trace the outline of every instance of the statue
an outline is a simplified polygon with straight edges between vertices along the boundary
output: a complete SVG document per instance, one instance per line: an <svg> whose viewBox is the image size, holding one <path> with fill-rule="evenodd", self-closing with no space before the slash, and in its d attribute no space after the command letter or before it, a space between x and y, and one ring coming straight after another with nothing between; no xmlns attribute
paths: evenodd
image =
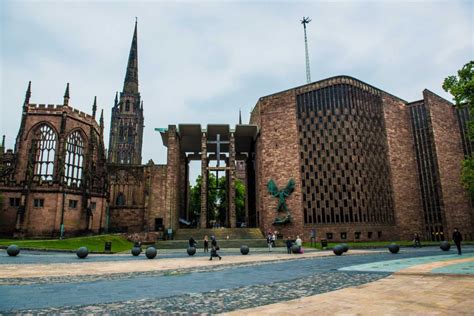
<svg viewBox="0 0 474 316"><path fill-rule="evenodd" d="M278 204L276 209L277 213L281 211L285 211L287 216L276 217L273 223L275 225L281 225L286 224L291 222L291 215L289 210L286 204L286 198L293 192L295 187L295 183L294 179L290 179L286 186L283 190L279 190L274 180L270 179L267 185L268 192L274 197L278 198Z"/></svg>

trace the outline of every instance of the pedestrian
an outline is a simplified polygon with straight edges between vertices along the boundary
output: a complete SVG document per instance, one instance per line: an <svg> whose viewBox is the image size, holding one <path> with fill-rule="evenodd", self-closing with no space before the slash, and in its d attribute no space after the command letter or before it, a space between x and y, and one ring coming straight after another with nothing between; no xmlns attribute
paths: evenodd
<svg viewBox="0 0 474 316"><path fill-rule="evenodd" d="M267 245L270 253L272 250L272 234L270 233L268 233L267 238Z"/></svg>
<svg viewBox="0 0 474 316"><path fill-rule="evenodd" d="M208 249L209 243L207 234L204 238L203 245L204 243L204 252L209 252L209 247Z"/></svg>
<svg viewBox="0 0 474 316"><path fill-rule="evenodd" d="M301 246L303 246L303 242L300 237L301 236L296 236L295 245L298 246L299 252L301 252Z"/></svg>
<svg viewBox="0 0 474 316"><path fill-rule="evenodd" d="M295 243L298 247L301 247L302 245L302 241L299 236L300 235L297 235Z"/></svg>
<svg viewBox="0 0 474 316"><path fill-rule="evenodd" d="M219 255L217 251L220 250L219 246L217 245L217 241L215 237L216 236L211 236L211 248L210 259L208 260L212 260L213 257L219 257L219 261L220 260L222 259L220 255Z"/></svg>
<svg viewBox="0 0 474 316"><path fill-rule="evenodd" d="M419 234L417 233L415 233L413 242L414 244L415 249L417 247L421 248L421 244Z"/></svg>
<svg viewBox="0 0 474 316"><path fill-rule="evenodd" d="M458 251L458 255L460 255L462 254L461 249L461 243L463 239L462 236L461 232L456 228L454 228L453 237L452 239L456 246Z"/></svg>
<svg viewBox="0 0 474 316"><path fill-rule="evenodd" d="M289 254L293 253L291 251L291 248L293 244L291 240L290 236L288 236L286 241L287 253Z"/></svg>
<svg viewBox="0 0 474 316"><path fill-rule="evenodd" d="M276 237L277 239L276 230L275 233L272 234L272 247L276 247Z"/></svg>
<svg viewBox="0 0 474 316"><path fill-rule="evenodd" d="M195 247L197 243L196 242L192 236L191 236L189 240L189 247Z"/></svg>

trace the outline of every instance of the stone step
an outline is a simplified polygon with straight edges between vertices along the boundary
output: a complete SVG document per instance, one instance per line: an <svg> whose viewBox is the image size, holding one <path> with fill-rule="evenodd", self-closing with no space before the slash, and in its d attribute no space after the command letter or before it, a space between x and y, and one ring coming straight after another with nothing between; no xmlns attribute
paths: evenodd
<svg viewBox="0 0 474 316"><path fill-rule="evenodd" d="M176 231L173 240L189 240L190 237L193 237L198 242L203 240L206 235L210 239L211 236L215 236L219 240L229 239L233 240L240 239L263 239L265 238L259 228L226 228L204 229L191 229L187 228L185 229L181 228Z"/></svg>
<svg viewBox="0 0 474 316"><path fill-rule="evenodd" d="M266 239L237 239L221 240L217 239L218 246L221 248L239 248L243 245L246 245L252 248L262 248L267 247ZM157 241L155 245L158 249L186 249L188 246L188 240L168 240L166 241ZM284 240L277 240L276 246L281 247L285 246ZM199 239L197 246L198 250L203 248L203 242Z"/></svg>

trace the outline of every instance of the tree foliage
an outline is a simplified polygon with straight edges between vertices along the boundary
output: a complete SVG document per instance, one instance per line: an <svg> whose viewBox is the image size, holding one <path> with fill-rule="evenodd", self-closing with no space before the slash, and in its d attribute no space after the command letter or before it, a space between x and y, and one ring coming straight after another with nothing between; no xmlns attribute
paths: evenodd
<svg viewBox="0 0 474 316"><path fill-rule="evenodd" d="M208 181L209 181L208 186L210 188L208 192L208 209L209 219L225 223L225 216L227 212L227 204L226 179L225 177L221 177L217 180L215 174L210 173ZM189 209L192 217L191 220L195 219L198 222L201 209L201 190L202 178L200 174L196 180L196 184L190 188L190 196ZM244 221L245 217L245 186L238 178L235 182L235 200L237 221ZM211 189L213 188L221 188L219 189Z"/></svg>
<svg viewBox="0 0 474 316"><path fill-rule="evenodd" d="M444 90L452 95L456 106L459 108L467 108L468 110L470 119L468 123L468 135L471 142L474 141L474 61L470 61L459 70L457 76L450 76L445 79L443 85ZM472 155L466 158L462 163L461 181L474 199L474 158Z"/></svg>

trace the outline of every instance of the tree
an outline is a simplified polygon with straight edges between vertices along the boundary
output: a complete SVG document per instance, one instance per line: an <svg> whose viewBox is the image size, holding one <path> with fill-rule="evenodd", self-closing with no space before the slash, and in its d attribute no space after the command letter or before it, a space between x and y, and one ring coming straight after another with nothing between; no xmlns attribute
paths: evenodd
<svg viewBox="0 0 474 316"><path fill-rule="evenodd" d="M467 108L468 110L470 119L468 123L468 136L471 141L474 141L474 61L470 61L459 70L457 76L450 76L445 79L442 87L444 90L452 95L456 106L459 108ZM471 153L471 156L462 161L461 181L465 188L469 191L470 195L474 198L474 157Z"/></svg>
<svg viewBox="0 0 474 316"><path fill-rule="evenodd" d="M208 193L208 212L210 220L215 220L225 223L225 216L227 209L227 193L225 189L211 189ZM201 187L202 179L200 174L196 180L196 184L190 188L190 198L189 209L192 217L191 220L195 219L199 221L199 217L201 208ZM240 180L236 179L235 184L235 193L236 214L237 220L243 221L245 218L245 186ZM226 188L226 177L220 177L218 181L213 173L209 173L209 188Z"/></svg>

